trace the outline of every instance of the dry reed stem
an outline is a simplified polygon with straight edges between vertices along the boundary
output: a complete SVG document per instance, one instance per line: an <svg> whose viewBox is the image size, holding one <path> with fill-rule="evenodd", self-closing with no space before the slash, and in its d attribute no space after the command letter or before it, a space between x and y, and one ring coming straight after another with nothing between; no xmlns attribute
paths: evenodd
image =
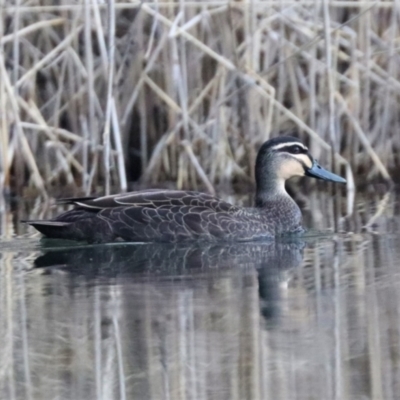
<svg viewBox="0 0 400 400"><path fill-rule="evenodd" d="M44 21L37 22L30 25L11 34L3 36L0 40L0 44L3 45L14 40L16 37L21 38L22 36L29 35L29 34L41 29L44 28L51 26L55 26L63 24L66 20L63 18L55 18L55 19Z"/></svg>
<svg viewBox="0 0 400 400"><path fill-rule="evenodd" d="M113 181L124 192L140 164L143 182L157 183L164 180L173 180L181 187L196 187L198 181L209 189L234 175L242 179L252 178L256 148L276 130L290 130L296 127L301 138L310 140L313 154L327 162L333 147L337 161L345 166L349 195L354 189L353 170L368 168L371 159L376 167L369 172L372 179L378 172L387 180L400 162L396 147L400 145L396 130L396 116L400 98L400 72L397 67L398 55L397 27L398 2L290 0L240 2L212 1L109 2L104 4L97 0L84 0L81 5L63 4L55 7L50 0L24 5L7 0L2 15L11 17L11 24L0 38L5 61L2 73L8 74L12 92L1 80L1 151L2 181L15 163L19 150L15 138L10 140L10 134L15 127L25 139L24 154L37 186L39 175L45 183L76 180L87 194L105 181L105 192L109 191ZM33 135L24 133L23 128L35 131ZM54 167L47 168L47 157ZM356 134L348 133L348 124ZM348 200L348 213L352 206Z"/></svg>
<svg viewBox="0 0 400 400"><path fill-rule="evenodd" d="M43 129L46 133L52 144L53 144L60 148L62 152L69 159L70 159L72 164L80 171L82 167L78 161L72 156L70 152L63 143L59 141L57 137L49 127L47 126L45 121L41 115L34 102L30 101L28 105L22 98L18 98L18 105L33 117L31 118L38 122L38 126L45 127ZM60 154L61 159L59 160L64 163L64 157ZM21 127L27 127L27 125L21 122Z"/></svg>
<svg viewBox="0 0 400 400"><path fill-rule="evenodd" d="M191 162L195 168L200 178L206 187L209 193L214 195L215 193L214 187L208 179L206 174L197 159L189 142L185 140L181 142L181 144L185 149L188 155Z"/></svg>
<svg viewBox="0 0 400 400"><path fill-rule="evenodd" d="M228 60L211 49L199 40L194 37L190 34L185 31L180 29L181 28L176 28L174 35L180 34L188 40L196 45L201 50L205 53L209 55L227 68L232 70L236 68L233 63ZM171 28L173 27L173 23L167 18L155 12L146 4L143 4L142 9L155 18L159 19L162 22L167 26Z"/></svg>
<svg viewBox="0 0 400 400"><path fill-rule="evenodd" d="M44 196L45 194L45 186L36 163L34 156L31 150L28 142L24 134L21 124L19 113L19 108L15 98L13 90L4 62L3 54L0 52L0 70L1 78L4 82L5 90L10 103L14 118L16 130L21 147L22 152L25 158L25 160L31 171L33 179L37 187Z"/></svg>
<svg viewBox="0 0 400 400"><path fill-rule="evenodd" d="M192 42L202 50L214 58L220 63L224 66L229 69L236 69L233 64L224 58L212 51L207 48L199 41L191 35L185 32L180 30L179 28L175 28L174 23L163 17L154 13L148 6L144 5L142 8L150 14L156 17L172 29L174 29L174 34L181 33L187 39ZM316 132L312 132L303 122L292 113L285 108L280 106L281 104L272 99L277 107L282 109L282 111L294 121L308 133L315 138L318 138L320 142L324 142L323 141ZM337 156L339 160L345 163L348 163L341 156ZM328 148L332 147L325 143L326 147ZM256 76L256 79L261 79L261 77ZM165 101L168 101L166 96L164 96ZM161 89L159 93L162 93ZM267 95L268 99L269 97L268 93ZM269 86L266 82L264 83ZM264 93L263 91L260 93Z"/></svg>
<svg viewBox="0 0 400 400"><path fill-rule="evenodd" d="M6 104L6 91L4 81L0 79L0 150L0 192L3 193L6 189L8 192L9 188L10 154L13 151L9 144L8 125L8 112ZM3 21L3 11L4 10L0 9L0 37L3 33L4 28ZM4 48L4 43L0 40L0 53L3 54ZM0 194L1 203L0 206L2 209L5 207L5 203L3 200L3 196Z"/></svg>
<svg viewBox="0 0 400 400"><path fill-rule="evenodd" d="M328 4L328 0L323 0L324 29L325 45L326 71L327 75L328 87L328 103L329 133L330 143L333 149L337 142L336 138L335 121L335 108L334 95L335 93L334 82L332 74L333 63L332 62L332 48L331 44L330 21L330 16Z"/></svg>
<svg viewBox="0 0 400 400"><path fill-rule="evenodd" d="M105 195L110 194L110 138L111 120L113 97L114 75L114 61L115 46L114 42L115 38L115 9L113 0L108 0L108 5L107 9L108 15L108 75L107 94L106 117L103 134L104 158L105 180Z"/></svg>
<svg viewBox="0 0 400 400"><path fill-rule="evenodd" d="M100 11L100 6L99 0L93 0L94 4L93 9L95 20L96 31L101 58L102 65L105 76L107 72L107 60L108 58L104 32L101 20ZM91 5L88 3L87 8L89 13Z"/></svg>
<svg viewBox="0 0 400 400"><path fill-rule="evenodd" d="M120 186L121 191L125 192L127 189L127 180L125 166L124 156L121 137L122 137L121 132L119 125L118 117L114 99L113 98L112 103L111 117L113 130L113 135L115 143L116 150L118 163L118 167Z"/></svg>
<svg viewBox="0 0 400 400"><path fill-rule="evenodd" d="M336 97L338 101L342 106L345 111L347 116L351 122L355 131L368 154L369 154L372 160L384 178L389 181L391 180L390 176L387 170L378 156L372 147L367 137L361 128L358 122L352 115L349 111L346 103L340 94L336 93Z"/></svg>
<svg viewBox="0 0 400 400"><path fill-rule="evenodd" d="M74 31L69 35L57 46L40 61L37 63L22 76L16 83L16 87L20 87L26 80L34 75L43 68L51 61L63 50L70 45L70 43L72 40L79 32L82 28L82 25Z"/></svg>
<svg viewBox="0 0 400 400"><path fill-rule="evenodd" d="M330 0L329 7L346 8L362 8L374 6L384 9L393 7L393 1L387 0L380 1L368 0L362 1ZM19 12L24 13L52 12L73 11L79 11L82 5L64 4L60 5L24 6L19 6ZM209 1L185 1L185 7L190 8L207 7L213 7L224 6L228 4L236 9L241 9L246 7L248 3L242 2L237 2L233 3L228 0L213 0ZM291 6L300 2L292 0L252 0L253 7L261 9L282 6ZM179 2L171 1L157 1L149 1L146 5L159 9L169 9L179 7ZM144 3L140 1L133 1L129 2L115 3L116 10L127 10L136 8ZM301 0L301 5L306 6L315 6L315 0ZM5 9L8 13L15 13L17 6L5 6ZM107 6L103 3L91 6L104 10Z"/></svg>

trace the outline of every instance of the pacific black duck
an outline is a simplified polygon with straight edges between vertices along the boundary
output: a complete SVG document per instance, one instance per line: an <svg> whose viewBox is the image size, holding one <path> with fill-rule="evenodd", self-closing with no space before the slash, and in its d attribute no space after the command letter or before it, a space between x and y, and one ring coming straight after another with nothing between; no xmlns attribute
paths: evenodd
<svg viewBox="0 0 400 400"><path fill-rule="evenodd" d="M47 237L86 241L91 243L110 242L118 239L137 242L177 242L201 240L210 241L248 241L265 239L283 235L303 232L301 210L285 189L285 181L296 176L308 176L328 181L346 183L345 179L322 168L309 153L307 147L296 138L287 136L270 139L261 146L257 156L255 169L256 191L254 207L248 208L235 206L212 195L191 191L165 190L147 190L101 197L71 198L62 201L67 204L74 204L75 208L62 214L51 220L26 221Z"/></svg>

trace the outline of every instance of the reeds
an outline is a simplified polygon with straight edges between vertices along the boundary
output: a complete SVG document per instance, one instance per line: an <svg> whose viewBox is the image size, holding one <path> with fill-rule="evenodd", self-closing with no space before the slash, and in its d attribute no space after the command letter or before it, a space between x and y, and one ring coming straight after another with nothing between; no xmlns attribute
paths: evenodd
<svg viewBox="0 0 400 400"><path fill-rule="evenodd" d="M0 11L0 187L20 193L27 184L44 194L54 187L71 186L87 193L115 188L126 191L128 183L140 178L145 185L172 181L179 187L204 187L212 192L215 184L235 181L244 182L252 179L257 146L277 131L297 130L298 134L310 144L313 154L327 164L334 153L338 168L345 164L347 176L363 174L363 183L380 176L389 181L398 168L400 142L398 117L400 85L398 29L399 2L341 1L329 0L228 2L224 1L172 1L124 2L84 0L78 5L68 1L34 0L28 3L6 0Z"/></svg>

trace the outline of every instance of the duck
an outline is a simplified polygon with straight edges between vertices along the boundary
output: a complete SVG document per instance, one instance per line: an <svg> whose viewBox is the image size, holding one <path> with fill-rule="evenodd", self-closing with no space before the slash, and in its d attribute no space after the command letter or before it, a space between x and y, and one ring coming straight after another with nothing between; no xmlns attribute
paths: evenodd
<svg viewBox="0 0 400 400"><path fill-rule="evenodd" d="M117 241L138 242L167 242L176 243L196 241L217 242L245 242L263 240L270 240L281 236L302 234L305 230L302 225L302 214L300 208L285 189L285 182L294 177L306 176L337 183L346 183L345 179L321 167L310 154L307 146L298 139L290 136L279 136L267 140L260 148L256 157L255 174L256 188L253 207L239 207L210 194L195 191L151 189L99 197L85 197L62 199L60 203L74 205L73 209L65 212L50 220L32 220L24 221L49 238L65 239L93 243L104 243Z"/></svg>

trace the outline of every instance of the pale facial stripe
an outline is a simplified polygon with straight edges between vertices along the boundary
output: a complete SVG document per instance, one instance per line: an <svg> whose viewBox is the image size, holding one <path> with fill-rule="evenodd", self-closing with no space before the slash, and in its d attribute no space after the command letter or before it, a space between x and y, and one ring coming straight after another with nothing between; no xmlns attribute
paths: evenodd
<svg viewBox="0 0 400 400"><path fill-rule="evenodd" d="M312 167L312 162L310 158L307 154L292 154L291 156L297 159L302 163L305 167L310 168Z"/></svg>
<svg viewBox="0 0 400 400"><path fill-rule="evenodd" d="M308 151L308 149L305 145L300 142L287 142L285 143L281 143L276 145L271 148L274 150L278 150L282 148L288 147L296 145L300 147L306 151Z"/></svg>
<svg viewBox="0 0 400 400"><path fill-rule="evenodd" d="M310 158L307 154L297 154L295 155L290 155L290 158L288 158L281 164L277 173L279 179L283 182L295 176L304 176L306 170L312 167L312 162Z"/></svg>

